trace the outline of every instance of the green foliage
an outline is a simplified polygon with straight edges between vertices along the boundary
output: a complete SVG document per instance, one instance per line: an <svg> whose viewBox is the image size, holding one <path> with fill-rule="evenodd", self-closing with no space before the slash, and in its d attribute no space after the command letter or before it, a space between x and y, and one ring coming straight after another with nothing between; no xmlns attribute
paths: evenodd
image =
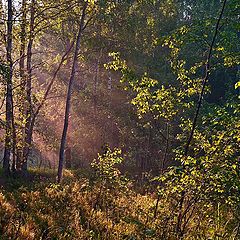
<svg viewBox="0 0 240 240"><path fill-rule="evenodd" d="M195 14L189 13L193 20L191 25L184 21L169 35L158 39L156 43L168 51L168 59L172 72L170 79L152 78L150 70L144 73L137 71L135 66L126 60L121 60L119 52L110 55L114 60L105 67L121 72L121 80L126 90L131 91L131 102L136 108L139 118L145 118L148 123L147 126L153 126L153 121L149 116L171 123L177 121L180 126L176 135L176 147L173 158L177 166L171 167L161 176L155 179L159 184L159 206L164 217L160 219L161 225L167 227L163 231L163 239L189 237L193 239L211 239L220 238L234 239L238 237L239 233L230 227L237 226L235 213L239 211L239 198L240 186L239 177L240 169L238 152L239 144L239 108L232 90L230 95L225 94L229 99L222 104L218 103L211 105L204 101L204 108L200 113L188 156L184 155L184 149L193 124L190 116L193 112L194 103L201 90L204 73L204 67L216 20L214 10L217 6L213 3L207 13L211 12L210 18L205 11L206 3L204 1L193 10ZM223 28L219 33L216 45L213 49L211 60L210 80L215 71L239 66L239 52L236 44L237 38L237 25L234 21L235 17L231 16L230 20L222 19ZM224 227L225 211L229 214L230 219ZM207 91L204 92L205 96L210 93L211 81L208 82ZM236 3L230 5L227 11L236 7ZM149 24L153 26L153 22L149 20ZM207 229L206 223L211 223ZM227 16L232 15L228 11ZM238 83L234 86L238 88Z"/></svg>
<svg viewBox="0 0 240 240"><path fill-rule="evenodd" d="M6 83L8 81L9 75L9 66L4 63L1 61L0 64L0 75L2 79L0 80L4 83Z"/></svg>
<svg viewBox="0 0 240 240"><path fill-rule="evenodd" d="M133 92L135 96L131 102L136 108L139 118L141 118L148 113L151 113L155 119L163 119L169 121L173 120L176 115L180 112L184 112L186 108L187 109L192 106L191 97L197 94L199 90L200 86L200 79L191 80L184 72L184 63L181 63L176 70L178 74L178 78L179 82L174 85L168 84L170 83L161 84L161 81L156 80L149 77L147 73L142 76L137 76L134 71L127 66L126 61L120 59L119 53L111 53L110 56L113 57L113 61L104 66L108 69L112 69L116 71L120 71L122 74L121 82L125 85L125 89Z"/></svg>
<svg viewBox="0 0 240 240"><path fill-rule="evenodd" d="M108 188L113 188L125 185L127 180L121 173L117 166L123 162L123 158L121 155L121 150L119 149L115 149L112 151L109 147L103 155L98 154L98 159L93 161L91 165L95 172L97 181L99 181Z"/></svg>
<svg viewBox="0 0 240 240"><path fill-rule="evenodd" d="M223 214L224 209L228 209L231 219L226 227L229 227L235 223L235 214L238 210L240 200L239 196L240 190L240 168L238 152L240 141L239 137L240 133L239 118L239 105L230 103L223 107L210 106L205 111L208 113L202 117L202 125L197 128L194 135L192 146L192 150L189 156L184 155L184 150L180 146L176 151L176 160L181 163L180 166L170 167L168 171L160 177L154 179L160 182L159 195L163 202L167 201L171 210L168 215L176 229L170 230L184 235L189 229L197 226L190 226L191 217L196 225L199 221L193 218L195 214L199 214L200 218L205 218L213 223L207 234L212 240L217 234L223 238L231 239L235 233L228 233L224 232L223 228L218 226L216 222L216 212L220 210L219 214ZM183 134L179 134L178 139L184 143L186 140ZM182 126L184 126L183 133L188 130L186 126L190 127L186 121ZM201 213L197 211L201 208Z"/></svg>
<svg viewBox="0 0 240 240"><path fill-rule="evenodd" d="M78 59L81 64L76 70L81 78L73 87L73 102L70 142L74 147L77 162L85 161L84 151L97 152L98 146L93 142L84 147L83 136L100 141L110 138L104 132L107 128L114 141L124 145L127 156L125 162L120 149L109 149L90 164L95 173L92 179L89 172L79 173L78 178L73 171L65 171L65 178L62 184L47 184L48 180L54 181L53 172L43 173L36 170L37 181L45 183L35 184L35 179L29 178L30 183L21 178L7 180L0 178L7 187L0 194L0 235L4 239L159 239L165 240L178 239L239 239L240 172L239 153L240 138L239 109L236 93L239 89L239 31L238 14L239 4L237 0L228 1L213 48L210 64L210 74L196 126L187 156L184 151L192 126L192 120L204 77L206 60L215 27L221 1L193 1L157 0L107 1L103 0L63 1L58 2L46 0L36 2L36 16L34 29L33 66L42 66L33 72L32 96L33 112L44 95L48 81L44 82L45 74L51 76L63 53L75 37L83 4L88 3L86 23L87 27L81 42L81 55ZM49 143L51 150L58 149L59 116L55 111L65 107L59 98L49 104L42 112L34 138L38 139L43 151L48 150L43 143ZM26 119L24 86L16 87L26 79L19 79L17 59L14 59L14 89L13 93L17 146L20 151L24 145ZM154 178L154 184L150 185L145 178L130 182L119 170L127 166L124 162L131 163L134 172L141 161L141 171L148 169L154 174L161 175ZM62 96L66 81L64 77L70 75L67 60L55 84L56 96ZM19 36L21 25L19 21L14 21L13 57L19 56ZM1 83L4 85L9 73L2 60L0 66ZM209 96L222 87L224 84L224 92L218 99L215 95L213 103L207 100ZM125 92L121 95L121 89L117 89L119 72L121 85ZM112 117L111 126L102 122ZM103 70L102 64L110 58L111 58ZM111 105L115 101L115 105L123 105L116 109ZM128 109L128 99L134 111ZM141 185L141 195L135 185ZM85 103L79 108L79 100ZM0 96L5 97L4 88ZM111 90L105 87L110 83Z"/></svg>

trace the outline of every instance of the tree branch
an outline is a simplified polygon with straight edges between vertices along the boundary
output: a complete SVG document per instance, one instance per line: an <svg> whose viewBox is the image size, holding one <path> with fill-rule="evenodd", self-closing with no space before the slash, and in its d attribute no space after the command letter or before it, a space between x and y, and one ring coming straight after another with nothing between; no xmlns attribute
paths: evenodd
<svg viewBox="0 0 240 240"><path fill-rule="evenodd" d="M205 76L203 80L201 92L199 96L195 115L193 120L192 127L185 149L184 155L187 156L189 151L189 147L191 143L196 127L197 122L200 110L202 103L203 97L205 90L206 85L209 77L210 71L210 62L212 55L213 48L216 40L217 35L219 30L220 22L222 18L226 4L227 0L224 0L222 8L216 25L215 30L211 44L209 48L209 50L205 66Z"/></svg>

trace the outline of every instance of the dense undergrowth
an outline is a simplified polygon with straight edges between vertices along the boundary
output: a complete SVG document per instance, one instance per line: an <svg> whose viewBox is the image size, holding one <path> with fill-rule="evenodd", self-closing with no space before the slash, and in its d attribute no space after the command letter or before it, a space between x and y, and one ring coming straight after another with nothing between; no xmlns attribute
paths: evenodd
<svg viewBox="0 0 240 240"><path fill-rule="evenodd" d="M239 229L240 225L238 204L230 203L221 200L221 197L202 197L201 193L202 189L191 191L191 187L185 187L184 193L177 191L177 185L162 186L160 191L156 191L156 182L149 182L149 190L144 193L138 191L137 184L123 176L116 166L123 160L118 156L120 152L118 150L101 157L92 163L93 171L89 173L66 170L64 181L61 185L54 184L54 174L50 171L32 171L27 180L18 178L6 180L0 192L0 233L1 239L103 239L111 240L120 239L228 239L240 239Z"/></svg>

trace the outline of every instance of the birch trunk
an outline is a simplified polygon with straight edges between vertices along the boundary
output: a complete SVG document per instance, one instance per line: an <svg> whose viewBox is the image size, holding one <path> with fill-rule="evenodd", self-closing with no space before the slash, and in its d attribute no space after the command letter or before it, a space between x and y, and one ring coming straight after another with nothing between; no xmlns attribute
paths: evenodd
<svg viewBox="0 0 240 240"><path fill-rule="evenodd" d="M9 175L10 173L10 160L12 144L12 128L13 114L12 93L12 80L13 72L12 51L12 37L13 11L12 0L8 0L8 8L7 29L7 47L6 45L7 56L8 72L6 82L6 129L5 144L4 153L3 164L3 168L4 174Z"/></svg>

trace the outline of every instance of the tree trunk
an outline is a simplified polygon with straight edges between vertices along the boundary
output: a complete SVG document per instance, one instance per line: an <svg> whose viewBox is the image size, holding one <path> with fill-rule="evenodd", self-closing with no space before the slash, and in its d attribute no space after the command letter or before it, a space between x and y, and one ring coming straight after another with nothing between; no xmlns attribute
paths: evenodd
<svg viewBox="0 0 240 240"><path fill-rule="evenodd" d="M94 82L94 117L96 117L97 111L97 90L99 82L99 70L100 60L102 56L102 50L101 48L99 55L99 57L98 57L95 69Z"/></svg>
<svg viewBox="0 0 240 240"><path fill-rule="evenodd" d="M20 87L22 95L21 94L20 101L20 105L19 109L20 115L20 122L23 123L25 114L25 97L23 93L25 92L25 83L26 79L25 78L25 60L26 40L26 13L27 15L26 8L26 0L22 0L21 11L22 16L21 17L21 21L20 42L20 54L19 65L20 83ZM23 160L23 156L24 136L24 128L20 126L20 133L18 137L18 141L20 142L16 148L16 169L20 171L21 167Z"/></svg>
<svg viewBox="0 0 240 240"><path fill-rule="evenodd" d="M221 20L223 16L226 5L227 0L224 0L223 3L220 14L217 21L212 41L210 47L209 45L209 49L205 65L205 75L203 79L201 92L200 92L198 101L195 114L193 119L191 131L185 148L184 157L188 157L190 145L194 135L196 127L197 127L197 122L202 104L203 98L208 80L210 72L211 67L210 63L212 56L212 54L217 36L219 32L219 28ZM179 207L177 220L176 231L178 235L178 236L181 240L185 232L182 229L182 220L183 208L185 196L185 191L183 190L181 194L181 197ZM185 167L184 165L183 163L183 167Z"/></svg>
<svg viewBox="0 0 240 240"><path fill-rule="evenodd" d="M13 114L12 93L12 80L13 72L12 51L12 21L13 17L12 0L8 0L8 9L7 30L7 47L6 45L7 56L8 72L6 82L7 82L6 91L6 128L5 145L3 163L3 168L4 174L9 175L10 173L10 159L12 143L11 139L12 137L12 128Z"/></svg>
<svg viewBox="0 0 240 240"><path fill-rule="evenodd" d="M74 56L71 73L69 81L68 90L66 99L65 114L64 124L61 141L59 156L59 162L57 178L57 182L60 183L62 178L63 165L64 159L64 153L66 140L68 127L69 116L71 101L71 96L73 81L74 83L75 74L77 66L78 52L79 54L81 38L84 26L85 15L86 13L87 3L85 3L85 4L82 11L82 15L80 21L79 29L76 41L76 45L75 49Z"/></svg>
<svg viewBox="0 0 240 240"><path fill-rule="evenodd" d="M34 37L34 31L35 11L35 6L34 6L36 2L35 0L32 0L31 4L30 13L30 31L28 44L27 49L27 69L26 90L26 98L27 102L26 113L25 137L23 156L22 171L25 172L27 171L27 162L32 142L32 131L31 127L32 113L33 112L32 105L32 49Z"/></svg>

